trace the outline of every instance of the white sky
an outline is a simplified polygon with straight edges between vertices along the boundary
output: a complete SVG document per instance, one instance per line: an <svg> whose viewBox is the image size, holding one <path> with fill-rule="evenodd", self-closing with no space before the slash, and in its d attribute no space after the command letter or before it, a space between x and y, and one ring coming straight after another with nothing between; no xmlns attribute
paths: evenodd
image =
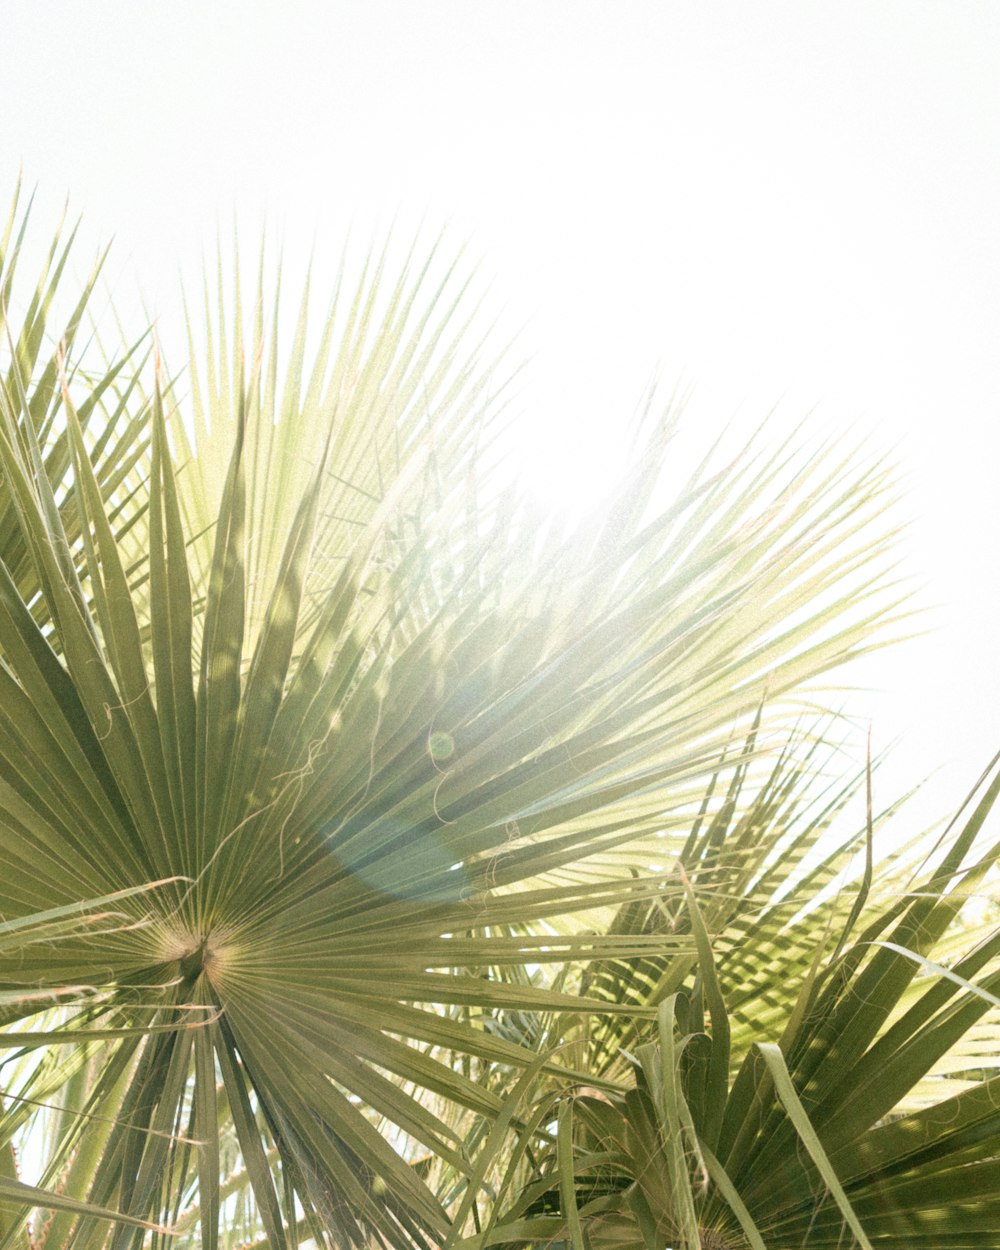
<svg viewBox="0 0 1000 1250"><path fill-rule="evenodd" d="M570 490L595 489L614 442L653 370L696 386L689 420L711 432L737 413L751 426L778 400L789 423L814 408L817 429L847 429L877 450L895 447L907 477L913 571L924 581L923 603L938 604L935 635L883 659L867 676L885 691L857 705L874 714L876 745L907 732L882 796L944 763L946 783L928 793L937 811L1000 745L1000 659L997 651L1000 363L1000 3L946 0L788 1L556 0L3 0L0 99L0 201L22 165L51 220L67 191L95 240L113 235L116 293L141 287L153 308L176 309L177 269L194 276L221 220L225 231L235 209L248 236L265 220L284 237L292 271L316 239L333 253L352 221L365 233L390 220L452 224L455 242L468 239L534 366L524 402L546 472L572 448Z"/></svg>

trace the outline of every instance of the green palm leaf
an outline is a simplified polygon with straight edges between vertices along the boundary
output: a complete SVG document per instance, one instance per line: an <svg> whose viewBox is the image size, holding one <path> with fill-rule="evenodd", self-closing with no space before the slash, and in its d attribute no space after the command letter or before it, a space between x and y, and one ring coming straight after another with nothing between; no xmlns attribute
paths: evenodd
<svg viewBox="0 0 1000 1250"><path fill-rule="evenodd" d="M676 904L665 874L630 871L682 835L710 778L740 777L760 748L730 758L728 742L754 722L765 686L773 699L866 648L890 601L885 563L864 527L886 504L887 474L785 449L698 471L661 510L650 504L670 425L654 422L610 511L570 538L542 528L478 467L501 394L462 352L470 321L450 270L438 290L418 263L387 287L381 259L321 330L312 374L304 369L301 320L285 385L279 386L276 344L247 354L211 345L194 385L194 449L178 474L170 448L186 441L153 388L148 575L138 587L69 387L61 395L76 533L68 529L38 436L7 403L0 414L0 464L49 625L40 625L17 577L0 564L1 737L0 834L10 872L0 884L0 908L14 916L172 877L155 898L121 896L132 924L19 955L16 977L40 990L81 978L101 992L79 1019L92 1063L52 1148L45 1183L61 1178L91 1204L166 1225L196 1205L202 1246L216 1246L234 1200L219 1160L235 1148L267 1244L435 1245L455 1232L454 1215L484 1173L466 1150L502 1112L503 1094L472 1079L482 1065L515 1076L537 1062L533 1050L486 1025L500 1011L584 1017L608 1004L550 979L488 971L673 954L692 970L704 932L583 932L583 914ZM141 1246L137 1229L75 1221L67 1209L51 1225L59 1246ZM429 1185L417 1163L429 1151L448 1183ZM742 888L761 888L769 866L759 861ZM724 828L713 822L705 852L710 862ZM566 1068L555 1054L542 1065L550 1077Z"/></svg>
<svg viewBox="0 0 1000 1250"><path fill-rule="evenodd" d="M144 481L148 449L148 412L138 382L148 351L146 333L113 362L100 358L85 333L89 311L104 259L100 257L80 289L72 291L67 269L77 230L58 230L42 255L40 275L24 286L25 255L34 256L30 203L23 210L18 186L0 236L0 397L8 436L15 439L22 453L34 458L49 485L52 507L58 507L67 560L78 570L82 567L82 516L72 487L72 455L65 414L66 395L72 392L80 424L88 439L87 452L108 522L131 559L142 551L142 538L133 531L144 512ZM21 523L17 498L5 484L0 490L0 554L19 596L38 614L47 606L39 596L39 571L29 552L30 530Z"/></svg>
<svg viewBox="0 0 1000 1250"><path fill-rule="evenodd" d="M741 967L776 967L774 951L788 936L790 959L762 979L791 981L775 988L781 1045L729 1018L724 963L726 926L710 939L696 895L689 887L685 904L698 946L697 964L686 954L659 957L659 976L630 982L612 962L600 968L603 994L650 1002L669 981L678 988L660 1003L658 1036L640 1021L617 1031L634 1045L634 1081L576 1093L576 1130L570 1143L565 1128L554 1145L529 1116L521 1133L532 1134L538 1159L488 1212L486 1236L467 1238L466 1247L519 1241L528 1217L541 1221L537 1238L569 1238L575 1223L592 1246L649 1247L666 1243L687 1248L797 1250L848 1245L987 1247L1000 1245L995 1162L1000 1146L995 1074L968 1069L957 1093L939 1076L949 1053L997 1004L999 938L961 923L962 905L978 882L995 867L1000 846L981 837L1000 790L995 760L963 821L956 825L938 862L897 894L866 901L866 884L848 912L843 942L835 940L845 904L835 896L811 898L812 936L820 944L811 966L798 958L802 920L743 951ZM610 1021L576 1065L606 1062ZM905 1105L918 1085L930 1090L931 1104L910 1113ZM644 911L633 907L616 926L642 919ZM929 955L950 951L950 968Z"/></svg>

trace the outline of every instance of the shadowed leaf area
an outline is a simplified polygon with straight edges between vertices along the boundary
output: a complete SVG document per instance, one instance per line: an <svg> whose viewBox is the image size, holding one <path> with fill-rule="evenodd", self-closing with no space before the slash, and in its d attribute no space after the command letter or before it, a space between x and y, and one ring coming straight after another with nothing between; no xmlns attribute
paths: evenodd
<svg viewBox="0 0 1000 1250"><path fill-rule="evenodd" d="M886 466L804 440L716 447L689 473L679 471L673 414L652 397L631 426L631 469L572 531L504 484L503 433L512 369L487 354L473 283L439 243L344 264L325 316L292 316L263 257L249 296L221 273L191 325L190 361L177 379L133 348L109 361L75 342L92 283L50 324L68 283L58 240L37 284L21 288L26 216L14 201L0 263L4 331L0 397L0 1250L261 1246L745 1250L867 1246L1000 1246L995 1051L999 937L988 902L997 850L986 823L999 781L988 771L957 821L924 858L884 835L893 813L871 807L871 766L845 769L825 675L904 628L891 553L893 484Z"/></svg>

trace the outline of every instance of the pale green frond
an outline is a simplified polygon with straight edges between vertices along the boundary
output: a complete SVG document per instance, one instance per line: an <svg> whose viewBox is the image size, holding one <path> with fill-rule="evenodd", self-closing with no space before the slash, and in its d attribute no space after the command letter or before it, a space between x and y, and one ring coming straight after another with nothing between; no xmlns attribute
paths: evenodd
<svg viewBox="0 0 1000 1250"><path fill-rule="evenodd" d="M641 1239L671 1229L697 1250L709 1171L698 1156L706 1140L758 1226L766 1228L731 1161L731 1068L746 1051L750 1005L737 988L786 953L792 980L813 960L806 902L852 860L856 840L808 861L845 799L841 786L808 807L813 765L782 743L791 714L781 697L880 641L898 593L878 541L893 486L885 468L758 442L735 461L711 460L657 497L674 415L648 418L631 471L601 515L573 535L542 524L492 473L487 449L505 400L504 376L477 361L478 314L460 267L441 262L440 246L411 254L396 281L379 255L354 283L347 267L311 350L305 299L287 353L259 286L253 312L223 296L207 344L195 347L191 408L167 415L160 379L150 389L151 454L142 523L123 537L68 369L61 394L63 475L53 478L19 373L0 413L0 464L23 549L24 576L0 569L0 835L10 874L0 879L0 912L13 917L114 893L121 922L76 934L55 953L28 943L0 978L23 994L86 984L99 991L59 1025L79 1032L81 1073L47 1156L46 1186L63 1176L81 1201L168 1226L188 1209L187 1242L218 1248L230 1211L272 1245L459 1247L489 1210L490 1185L512 1198L537 1136L572 1239L589 1238L591 1216L632 1222ZM573 1187L578 1165L566 1152L601 1112L560 1110L554 1138L538 1115L560 1082L584 1082L587 1031L594 1039L593 1088L635 1112L624 1152L659 1149L673 1208L665 1215L650 1181L627 1210ZM66 1250L138 1250L144 1240L131 1226L103 1230L63 1209L52 1224ZM510 1219L529 1238L553 1229L537 1175ZM608 1055L634 1037L648 1090L624 1092ZM798 1051L788 1061L811 1121L817 1114ZM39 1007L27 999L7 1009L29 1036ZM222 1159L229 1151L247 1182L228 1191ZM543 1060L534 1044L550 1028L564 1033ZM851 904L835 901L824 914L843 926ZM678 854L691 888L671 874Z"/></svg>
<svg viewBox="0 0 1000 1250"><path fill-rule="evenodd" d="M81 519L71 482L73 454L66 419L66 397L72 396L81 430L86 432L88 456L110 525L130 553L143 546L134 531L146 505L143 486L148 454L148 409L136 384L150 350L145 332L113 359L98 358L83 332L103 260L101 256L80 289L73 290L67 267L77 230L56 230L38 275L26 275L24 253L32 255L32 204L21 207L20 187L15 191L0 246L0 400L7 432L25 451L31 446L59 510L67 554L72 564L82 572ZM38 614L46 607L39 597L38 570L29 556L29 536L21 522L16 499L6 483L0 489L0 556L21 598Z"/></svg>

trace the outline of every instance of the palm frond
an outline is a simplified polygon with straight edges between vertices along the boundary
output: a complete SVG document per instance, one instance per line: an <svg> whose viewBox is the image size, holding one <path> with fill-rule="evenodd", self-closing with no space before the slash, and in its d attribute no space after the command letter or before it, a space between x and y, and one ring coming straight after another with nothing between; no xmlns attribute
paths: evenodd
<svg viewBox="0 0 1000 1250"><path fill-rule="evenodd" d="M80 289L73 289L68 266L77 231L58 229L42 254L38 276L24 281L25 264L34 264L31 203L22 209L19 185L0 235L0 393L6 436L16 441L21 455L32 459L45 483L50 507L58 508L67 560L78 573L82 567L83 520L73 488L72 455L65 414L66 394L72 393L94 477L109 522L123 548L134 558L143 545L141 536L133 532L145 512L144 482L148 457L148 413L138 380L149 353L149 335L144 333L109 361L99 355L87 333L89 311L105 257L99 257ZM18 595L38 615L45 611L36 563L29 548L31 530L23 524L18 497L6 484L0 491L0 555Z"/></svg>
<svg viewBox="0 0 1000 1250"><path fill-rule="evenodd" d="M659 1030L633 1023L632 1082L619 1089L549 1089L540 1105L574 1107L575 1134L546 1139L529 1115L522 1133L532 1135L539 1156L518 1187L509 1182L482 1222L483 1232L458 1243L465 1248L570 1237L575 1223L592 1246L651 1247L665 1243L690 1249L760 1247L772 1250L885 1245L979 1247L1000 1245L995 1181L1000 1129L995 1072L967 1068L959 1090L940 1078L942 1060L996 1005L1000 974L996 928L981 941L960 919L970 889L995 867L1000 845L981 836L1000 791L996 760L937 860L896 899L884 896L849 913L846 942L830 941L830 924L812 925L821 942L811 969L793 957L783 968L785 1025L777 1042L735 1027L724 989L723 964L711 942L694 892L688 887L686 905L698 945L698 961L674 956L676 988L659 1003ZM747 943L743 966L773 962L772 946ZM921 1084L937 1093L930 1105L908 1112L908 1095ZM814 914L845 914L835 895L814 902ZM653 1000L662 979L646 981L646 1002ZM953 952L950 967L931 957L939 949ZM593 1057L603 1063L607 1043L600 1034Z"/></svg>
<svg viewBox="0 0 1000 1250"><path fill-rule="evenodd" d="M687 837L706 784L731 787L763 749L763 729L747 754L729 748L769 704L870 646L893 610L892 570L872 532L892 492L887 470L785 447L701 467L664 503L654 493L673 418L649 419L633 469L605 512L574 536L542 527L481 468L504 389L462 349L469 323L461 282L427 286L430 262L414 259L394 284L379 259L323 326L312 372L304 367L301 320L284 383L259 313L235 321L253 327L254 353L212 345L194 386L193 451L157 380L149 406L148 578L137 586L127 542L114 527L81 410L67 384L59 399L74 532L34 428L11 400L0 410L0 466L24 545L24 577L0 564L0 834L6 865L0 908L11 917L172 878L154 897L121 895L130 924L20 955L15 975L40 990L81 978L101 995L77 1020L94 1060L52 1152L46 1180L133 1219L168 1224L196 1205L202 1246L216 1247L228 1207L221 1156L237 1149L267 1244L430 1246L447 1239L477 1169L448 1107L481 1139L503 1113L503 1093L478 1085L453 1057L517 1074L532 1070L537 1053L484 1023L496 1011L585 1016L616 1009L573 983L489 971L659 957L666 949L696 967L700 934L583 926L622 907L685 907L670 872L632 872L655 848ZM732 849L752 865L753 825L737 828L727 850L728 808L705 825L698 903L712 931L711 882ZM139 1247L144 1235L126 1223L104 1230L61 1212L49 1232L60 1247ZM766 896L776 869L760 858L736 880L746 897ZM449 1171L450 1198L427 1183L418 1161L428 1150ZM777 778L758 806L762 818L783 803ZM44 613L20 593L31 582Z"/></svg>

